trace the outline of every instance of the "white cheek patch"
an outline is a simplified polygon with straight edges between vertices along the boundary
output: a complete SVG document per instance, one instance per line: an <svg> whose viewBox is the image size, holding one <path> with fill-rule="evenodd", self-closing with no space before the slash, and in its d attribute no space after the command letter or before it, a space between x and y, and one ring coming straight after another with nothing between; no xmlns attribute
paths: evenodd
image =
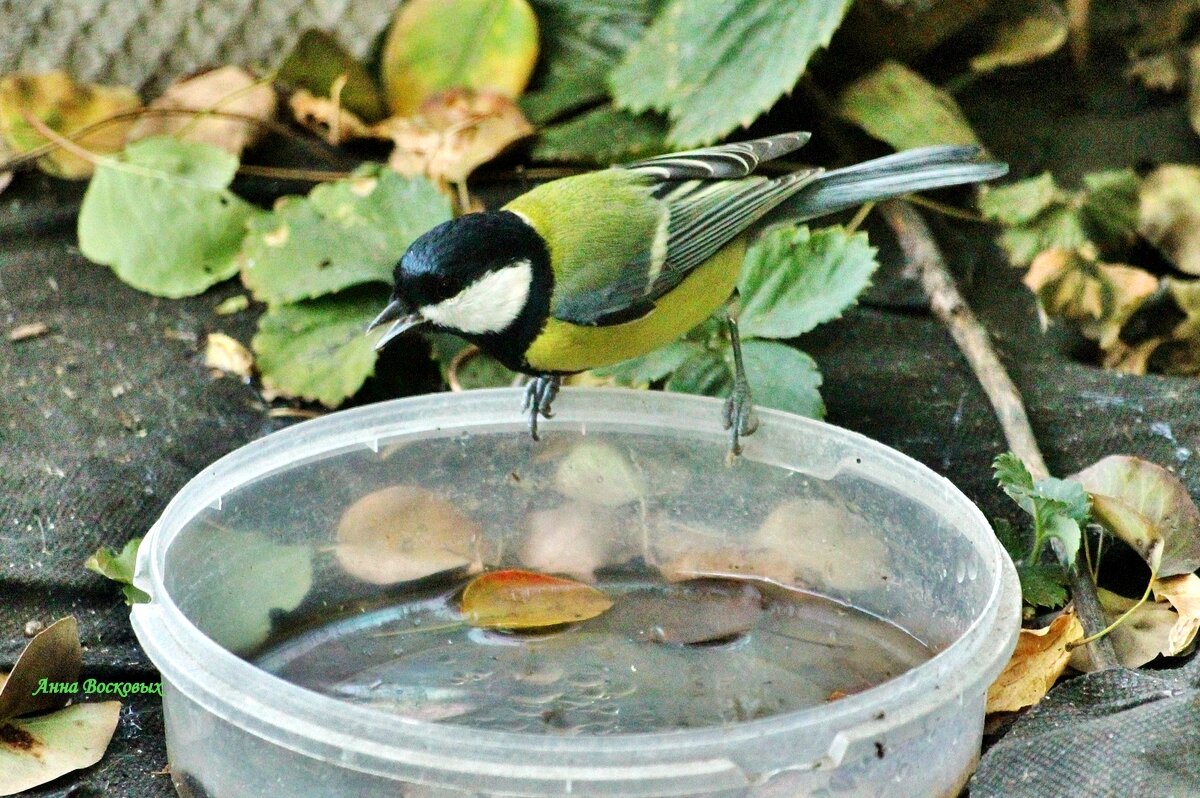
<svg viewBox="0 0 1200 798"><path fill-rule="evenodd" d="M421 315L438 326L476 334L500 332L512 324L524 308L529 296L532 279L532 268L529 260L520 260L482 277L469 285L455 296L436 304L424 306L418 310Z"/></svg>

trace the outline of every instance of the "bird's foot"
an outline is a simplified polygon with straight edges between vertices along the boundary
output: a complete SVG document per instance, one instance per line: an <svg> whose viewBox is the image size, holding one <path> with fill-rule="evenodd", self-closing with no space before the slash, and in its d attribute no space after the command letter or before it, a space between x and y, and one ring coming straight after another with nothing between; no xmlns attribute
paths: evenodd
<svg viewBox="0 0 1200 798"><path fill-rule="evenodd" d="M758 428L759 422L754 410L750 388L747 381L735 379L733 389L725 404L723 421L725 429L730 430L730 447L727 460L731 461L742 453L741 438L753 434Z"/></svg>
<svg viewBox="0 0 1200 798"><path fill-rule="evenodd" d="M535 441L539 440L538 431L538 417L552 418L551 406L554 399L557 395L561 382L561 377L541 375L533 378L526 387L522 408L523 412L529 412L529 429L531 436Z"/></svg>

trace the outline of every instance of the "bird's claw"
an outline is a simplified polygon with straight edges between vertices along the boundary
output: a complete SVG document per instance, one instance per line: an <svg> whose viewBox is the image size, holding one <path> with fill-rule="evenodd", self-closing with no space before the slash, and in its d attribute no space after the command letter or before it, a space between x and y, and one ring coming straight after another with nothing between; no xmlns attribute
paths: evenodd
<svg viewBox="0 0 1200 798"><path fill-rule="evenodd" d="M752 435L760 425L754 410L750 388L747 381L735 379L733 389L725 404L723 421L725 429L730 430L730 447L727 460L731 461L742 453L741 437Z"/></svg>
<svg viewBox="0 0 1200 798"><path fill-rule="evenodd" d="M539 416L549 419L553 417L551 406L560 388L560 378L556 376L537 376L532 379L526 387L523 403L522 410L529 413L529 429L531 436L535 441L539 440L538 431L538 420Z"/></svg>

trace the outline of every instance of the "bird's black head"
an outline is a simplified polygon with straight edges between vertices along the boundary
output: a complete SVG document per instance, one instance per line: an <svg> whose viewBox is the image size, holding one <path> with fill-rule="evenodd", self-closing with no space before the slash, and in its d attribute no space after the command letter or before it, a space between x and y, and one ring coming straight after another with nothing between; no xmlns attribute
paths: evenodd
<svg viewBox="0 0 1200 798"><path fill-rule="evenodd" d="M416 239L395 267L393 302L380 318L381 322L399 319L407 326L423 322L464 336L512 368L521 368L524 352L540 331L548 315L553 280L547 244L534 228L513 212L503 211L468 214L438 225ZM394 336L390 330L379 343L384 344Z"/></svg>

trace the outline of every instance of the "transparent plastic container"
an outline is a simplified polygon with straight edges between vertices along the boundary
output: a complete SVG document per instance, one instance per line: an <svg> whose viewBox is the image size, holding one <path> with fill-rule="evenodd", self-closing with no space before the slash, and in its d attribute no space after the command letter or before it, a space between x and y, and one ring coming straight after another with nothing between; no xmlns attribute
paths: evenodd
<svg viewBox="0 0 1200 798"><path fill-rule="evenodd" d="M169 762L181 794L215 797L390 796L453 798L468 796L696 796L762 798L769 796L957 796L979 756L986 689L1010 657L1020 623L1017 575L981 513L950 482L902 454L850 431L788 414L760 409L761 429L745 441L744 459L728 467L718 400L676 394L603 389L562 391L541 443L529 439L516 390L500 389L408 398L332 414L265 437L221 459L194 478L172 501L141 546L135 582L153 598L131 612L138 639L161 672ZM644 520L636 545L625 527L604 525L589 534L626 538L591 550L618 563L636 550L649 558L682 554L702 561L742 550L780 566L773 574L898 624L936 652L930 660L873 688L807 709L710 727L599 736L514 733L401 717L304 689L258 668L245 658L296 605L331 608L378 594L396 597L401 587L328 576L337 521L348 505L383 486L451 472L459 485L478 483L471 509L480 524L484 565L521 568L527 547L505 544L521 532L509 476L534 470L578 441L613 442L655 454L637 467L648 488L637 511ZM809 512L805 533L752 538L777 500L797 502ZM495 444L507 446L498 466Z"/></svg>

